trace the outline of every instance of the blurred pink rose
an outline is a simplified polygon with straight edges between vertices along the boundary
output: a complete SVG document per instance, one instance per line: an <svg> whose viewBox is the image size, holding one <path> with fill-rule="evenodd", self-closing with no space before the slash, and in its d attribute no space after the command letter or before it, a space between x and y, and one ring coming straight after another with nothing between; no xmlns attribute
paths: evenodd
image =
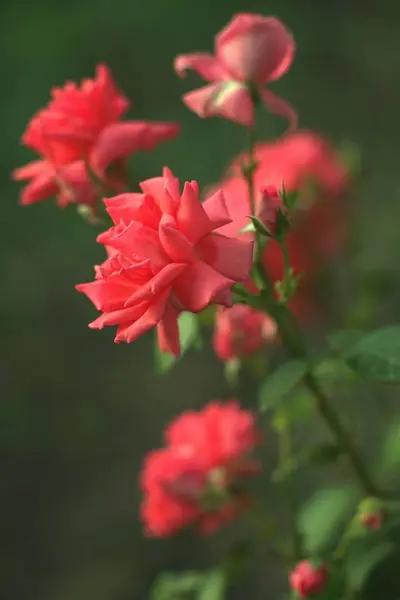
<svg viewBox="0 0 400 600"><path fill-rule="evenodd" d="M295 44L292 36L281 21L273 17L265 17L255 14L241 13L234 16L228 25L217 35L215 45L215 56L205 53L199 53L180 55L175 59L175 69L179 75L184 75L187 69L194 69L204 80L211 82L207 86L186 94L183 98L184 103L193 111L201 117L219 116L227 118L246 126L252 126L254 119L254 105L253 96L256 91L269 110L288 119L292 127L296 127L297 115L293 108L282 99L262 86L280 78L286 73L292 62L295 50Z"/></svg>

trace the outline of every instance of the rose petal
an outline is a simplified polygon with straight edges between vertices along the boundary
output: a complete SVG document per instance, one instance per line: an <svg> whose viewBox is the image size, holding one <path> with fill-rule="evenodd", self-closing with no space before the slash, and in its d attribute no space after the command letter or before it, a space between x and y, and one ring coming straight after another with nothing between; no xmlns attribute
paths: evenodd
<svg viewBox="0 0 400 600"><path fill-rule="evenodd" d="M169 261L163 250L160 243L158 232L135 221L131 221L121 232L114 235L110 238L101 237L99 242L104 243L128 256L135 254L136 259L144 260L149 258L153 267L160 268Z"/></svg>
<svg viewBox="0 0 400 600"><path fill-rule="evenodd" d="M123 325L119 327L115 338L115 342L118 343L122 341L131 342L139 337L158 324L162 317L165 310L165 307L171 290L168 287L164 292L157 297L154 298L153 302L145 313L136 321L130 325Z"/></svg>
<svg viewBox="0 0 400 600"><path fill-rule="evenodd" d="M29 183L24 188L21 193L20 202L23 205L27 205L35 203L39 201L44 200L57 195L58 191L58 187L53 174L49 174L36 177Z"/></svg>
<svg viewBox="0 0 400 600"><path fill-rule="evenodd" d="M215 270L225 276L238 282L244 280L249 276L252 264L253 250L253 242L240 239L226 237L216 233L203 238L196 246L196 252L198 256Z"/></svg>
<svg viewBox="0 0 400 600"><path fill-rule="evenodd" d="M213 225L213 230L223 226L228 224L232 221L225 201L225 197L222 189L217 189L212 195L207 198L203 204L203 208Z"/></svg>
<svg viewBox="0 0 400 600"><path fill-rule="evenodd" d="M158 343L162 352L168 352L176 357L178 357L180 353L180 344L178 323L177 319L180 312L169 303L166 306L164 314L157 326Z"/></svg>
<svg viewBox="0 0 400 600"><path fill-rule="evenodd" d="M222 291L231 287L235 282L222 275L202 261L198 261L186 267L185 271L173 282L173 290L178 299L185 308L192 312L198 312L202 310L211 303L216 295Z"/></svg>
<svg viewBox="0 0 400 600"><path fill-rule="evenodd" d="M161 210L164 213L175 215L179 200L179 193L177 198L176 195L176 186L173 180L164 176L162 177L157 177L145 180L139 184L143 192L153 197Z"/></svg>
<svg viewBox="0 0 400 600"><path fill-rule="evenodd" d="M185 76L188 69L192 69L204 79L208 81L214 81L228 78L228 74L213 56L207 53L194 53L177 56L174 62L174 68L178 75L182 77Z"/></svg>
<svg viewBox="0 0 400 600"><path fill-rule="evenodd" d="M162 292L163 288L169 286L175 279L181 275L187 267L185 264L169 263L160 271L132 294L125 302L125 308L146 300L150 302L155 295Z"/></svg>
<svg viewBox="0 0 400 600"><path fill-rule="evenodd" d="M252 126L254 119L254 112L253 105L247 86L235 81L212 84L191 92L190 92L182 98L187 107L202 118L218 116L230 119L235 122L249 127Z"/></svg>
<svg viewBox="0 0 400 600"><path fill-rule="evenodd" d="M291 34L279 19L246 13L242 13L234 16L230 22L219 34L216 39L216 52L218 61L232 74L234 79L260 84L278 79L287 72L293 60L295 49L295 44Z"/></svg>
<svg viewBox="0 0 400 600"><path fill-rule="evenodd" d="M137 193L125 193L104 200L107 211L115 224L122 222L126 224L133 220L137 220L146 226L157 230L161 217L161 211L153 198L145 194Z"/></svg>
<svg viewBox="0 0 400 600"><path fill-rule="evenodd" d="M296 112L292 106L283 99L273 93L269 90L265 89L261 89L260 92L262 98L265 104L269 111L285 118L289 121L289 129L296 129L298 121L298 116Z"/></svg>
<svg viewBox="0 0 400 600"><path fill-rule="evenodd" d="M198 193L191 183L186 182L184 188L176 216L179 229L186 237L189 240L194 244L212 230L212 225L198 197Z"/></svg>
<svg viewBox="0 0 400 600"><path fill-rule="evenodd" d="M166 141L173 139L178 135L180 128L178 124L172 123L137 121L126 121L112 124L102 130L91 153L90 159L94 169L102 173L110 164L120 159L124 158L137 151L147 151L151 150L160 143Z"/></svg>
<svg viewBox="0 0 400 600"><path fill-rule="evenodd" d="M177 225L174 219L168 215L164 215L161 220L159 228L159 236L162 247L169 258L173 261L179 263L193 263L196 259L192 246L181 232L177 229Z"/></svg>
<svg viewBox="0 0 400 600"><path fill-rule="evenodd" d="M49 162L45 160L36 160L38 161L33 161L23 166L16 169L12 172L12 180L16 181L28 179L51 172L52 173L55 171Z"/></svg>
<svg viewBox="0 0 400 600"><path fill-rule="evenodd" d="M89 328L94 329L102 329L106 326L120 325L121 324L135 321L141 317L148 308L148 303L144 302L138 305L109 312L104 313L94 321L89 324Z"/></svg>

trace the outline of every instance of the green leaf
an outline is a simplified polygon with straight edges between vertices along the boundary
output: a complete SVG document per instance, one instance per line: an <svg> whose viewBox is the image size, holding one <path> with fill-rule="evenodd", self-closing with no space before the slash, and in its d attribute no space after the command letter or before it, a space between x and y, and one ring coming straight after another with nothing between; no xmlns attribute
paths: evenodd
<svg viewBox="0 0 400 600"><path fill-rule="evenodd" d="M348 364L360 375L367 380L373 382L395 383L400 382L400 325L396 325L382 328L364 336L353 347L349 353L347 359Z"/></svg>
<svg viewBox="0 0 400 600"><path fill-rule="evenodd" d="M333 443L326 442L322 442L311 446L306 449L304 453L304 457L302 461L303 464L308 464L312 466L320 466L335 463L342 454L341 448L337 444Z"/></svg>
<svg viewBox="0 0 400 600"><path fill-rule="evenodd" d="M284 402L279 405L275 412L274 419L275 419L293 424L306 420L315 414L315 398L310 394L305 391L292 397L288 397Z"/></svg>
<svg viewBox="0 0 400 600"><path fill-rule="evenodd" d="M205 574L197 571L190 571L178 574L172 573L161 573L155 580L151 588L149 596L151 600L182 600L195 599L198 591L204 580Z"/></svg>
<svg viewBox="0 0 400 600"><path fill-rule="evenodd" d="M392 472L400 468L400 422L398 421L391 424L386 434L380 453L379 469L386 475L388 475Z"/></svg>
<svg viewBox="0 0 400 600"><path fill-rule="evenodd" d="M163 573L158 576L152 586L149 594L150 600L222 600L223 598L226 585L226 576L224 570L219 569L206 572L191 571L180 573Z"/></svg>
<svg viewBox="0 0 400 600"><path fill-rule="evenodd" d="M221 569L217 569L208 573L203 581L197 596L197 600L222 600L224 596L226 581L225 573Z"/></svg>
<svg viewBox="0 0 400 600"><path fill-rule="evenodd" d="M321 384L330 385L341 382L347 383L355 380L356 376L354 372L346 363L343 359L335 358L328 358L318 363L313 370L314 375L319 380Z"/></svg>
<svg viewBox="0 0 400 600"><path fill-rule="evenodd" d="M361 330L357 329L350 329L348 330L341 330L335 331L329 334L327 338L327 343L329 348L337 354L341 356L344 356L349 353L365 334L365 332Z"/></svg>
<svg viewBox="0 0 400 600"><path fill-rule="evenodd" d="M347 564L347 578L351 588L354 590L362 590L373 570L393 553L395 547L392 542L385 540L377 544L375 541L373 545L367 541L361 543L353 544L353 548L349 549Z"/></svg>
<svg viewBox="0 0 400 600"><path fill-rule="evenodd" d="M353 487L347 486L328 488L317 491L306 503L299 512L299 527L303 537L305 550L310 554L316 554L327 548L332 542L337 533L340 528L351 514L355 504L356 498L356 493Z"/></svg>
<svg viewBox="0 0 400 600"><path fill-rule="evenodd" d="M300 360L294 360L285 363L271 374L263 383L259 396L259 403L261 412L273 409L278 406L279 402L287 396L303 378L307 371L307 362Z"/></svg>
<svg viewBox="0 0 400 600"><path fill-rule="evenodd" d="M265 237L271 237L270 233L261 220L254 216L249 216L250 219L253 225L253 231L257 232L261 235Z"/></svg>
<svg viewBox="0 0 400 600"><path fill-rule="evenodd" d="M179 333L181 349L181 353L178 359L172 355L161 351L156 340L155 350L157 370L161 373L164 374L168 373L174 366L177 361L184 355L189 348L195 345L199 340L199 330L197 318L195 314L188 312L183 312L180 316L178 320Z"/></svg>

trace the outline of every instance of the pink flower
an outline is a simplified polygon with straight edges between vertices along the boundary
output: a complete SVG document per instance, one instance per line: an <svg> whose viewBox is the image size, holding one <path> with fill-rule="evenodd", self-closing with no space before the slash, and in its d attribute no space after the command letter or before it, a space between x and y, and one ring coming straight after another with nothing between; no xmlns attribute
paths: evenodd
<svg viewBox="0 0 400 600"><path fill-rule="evenodd" d="M178 355L180 351L177 318L180 312L184 310L196 313L213 303L229 306L231 302L231 287L237 282L245 280L249 274L252 262L252 242L228 238L214 231L231 220L222 194L218 191L203 204L199 200L197 182L186 182L182 194L179 188L179 181L165 168L163 176L145 181L140 185L143 193L123 194L104 201L115 226L98 236L98 241L117 252L96 269L96 278L94 282L77 286L78 290L85 293L103 314L89 326L100 329L107 325L118 325L116 341L132 341L156 325L159 343L162 350Z"/></svg>
<svg viewBox="0 0 400 600"><path fill-rule="evenodd" d="M254 120L254 105L253 94L256 93L264 102L269 110L288 119L292 127L296 126L297 116L293 108L282 99L262 86L280 78L287 72L292 62L295 50L295 45L292 35L277 18L245 13L234 15L231 21L216 37L215 56L204 53L180 55L175 59L175 69L179 75L184 75L187 69L193 69L210 84L186 95L182 98L188 107L201 117L218 116L230 119L240 124L251 127Z"/></svg>
<svg viewBox="0 0 400 600"><path fill-rule="evenodd" d="M290 575L290 583L291 587L301 598L305 598L319 594L325 587L328 577L328 572L325 566L314 567L313 564L306 560L305 560L298 563L294 571Z"/></svg>
<svg viewBox="0 0 400 600"><path fill-rule="evenodd" d="M237 304L230 308L217 310L213 340L213 347L217 355L221 360L225 361L253 354L266 343L271 342L275 339L277 330L275 322L266 315L248 306Z"/></svg>
<svg viewBox="0 0 400 600"><path fill-rule="evenodd" d="M165 434L166 447L153 451L145 459L140 483L144 494L141 510L141 516L147 534L154 537L166 537L174 534L187 525L196 524L202 533L210 533L237 515L248 504L248 497L238 489L237 483L241 478L253 475L258 471L258 464L250 457L259 440L259 435L255 428L254 418L251 413L240 409L236 401L229 401L225 403L215 402L211 403L198 412L190 411L175 419L168 427Z"/></svg>
<svg viewBox="0 0 400 600"><path fill-rule="evenodd" d="M56 167L50 162L46 160L39 160L30 163L23 167L14 170L13 175L14 180L30 180L22 192L20 201L22 205L29 205L56 195L58 204L61 208L72 203L76 204L93 205L100 196L100 192L90 180L87 174L83 161L75 161L66 165Z"/></svg>
<svg viewBox="0 0 400 600"><path fill-rule="evenodd" d="M263 186L260 191L261 194L256 215L266 228L271 234L275 233L279 212L286 212L284 205L275 186Z"/></svg>
<svg viewBox="0 0 400 600"><path fill-rule="evenodd" d="M121 190L124 186L124 166L128 156L134 152L152 149L161 142L173 139L179 133L179 125L172 123L137 121L120 121L121 116L129 109L129 101L118 91L106 66L99 65L94 80L85 79L80 87L70 81L62 88L57 88L52 91L52 99L46 108L39 111L31 120L22 138L22 143L40 154L48 173L59 172L59 168L84 160L102 181L116 190ZM43 181L36 182L37 160L14 172L13 179L21 179L21 173L35 172L33 185L42 185ZM30 190L23 192L22 204L29 203ZM44 193L43 198L56 193L56 187L53 181L51 194ZM112 175L107 171L109 167L115 167Z"/></svg>

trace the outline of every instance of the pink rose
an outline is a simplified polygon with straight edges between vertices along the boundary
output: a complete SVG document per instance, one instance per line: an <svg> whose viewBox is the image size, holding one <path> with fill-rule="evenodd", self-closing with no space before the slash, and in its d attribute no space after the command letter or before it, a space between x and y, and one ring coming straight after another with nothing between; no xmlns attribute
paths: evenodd
<svg viewBox="0 0 400 600"><path fill-rule="evenodd" d="M209 85L187 94L183 98L185 105L201 117L218 116L227 118L246 126L252 126L254 119L254 105L252 92L256 91L271 112L281 115L288 119L292 127L296 126L297 116L293 108L282 99L262 86L280 78L286 73L292 62L295 50L295 44L292 36L281 21L273 17L264 17L260 15L241 13L233 17L231 21L216 37L215 56L205 53L179 55L175 60L174 66L179 75L184 75L187 69L193 69L204 79L210 82Z"/></svg>
<svg viewBox="0 0 400 600"><path fill-rule="evenodd" d="M106 325L118 325L116 341L132 341L156 325L159 343L162 350L178 355L180 350L177 317L181 311L199 312L212 303L227 306L231 305L232 285L249 277L252 261L252 242L225 237L214 231L231 220L222 194L218 191L202 205L199 199L197 182L186 182L182 194L179 188L179 181L165 168L163 176L145 181L140 185L143 193L123 194L104 201L115 226L97 237L99 241L117 252L96 268L96 278L94 282L77 286L78 290L84 292L103 314L89 326L100 329Z"/></svg>
<svg viewBox="0 0 400 600"><path fill-rule="evenodd" d="M144 462L140 483L143 491L143 501L141 507L141 516L147 535L155 537L171 536L190 524L196 525L202 533L209 534L237 516L239 512L248 506L249 498L238 486L242 479L257 474L258 464L251 455L261 439L260 432L256 429L254 416L251 412L242 410L236 401L230 400L225 402L211 402L199 411L186 411L170 423L165 432L165 446L148 454Z"/></svg>
<svg viewBox="0 0 400 600"><path fill-rule="evenodd" d="M106 65L99 65L94 80L84 80L79 88L74 82L69 82L62 88L57 88L52 91L52 98L47 107L39 111L31 120L22 138L22 143L41 155L42 160L31 163L13 173L13 179L32 179L27 190L22 192L22 204L28 204L58 193L58 179L60 172L64 181L65 170L62 174L60 170L68 165L82 161L101 179L103 184L119 192L125 187L125 164L129 155L138 151L149 151L161 142L175 138L179 132L179 125L172 123L137 121L121 121L120 119L129 107L129 102L117 89ZM82 190L72 190L75 200L82 197ZM82 166L74 168L82 170Z"/></svg>

